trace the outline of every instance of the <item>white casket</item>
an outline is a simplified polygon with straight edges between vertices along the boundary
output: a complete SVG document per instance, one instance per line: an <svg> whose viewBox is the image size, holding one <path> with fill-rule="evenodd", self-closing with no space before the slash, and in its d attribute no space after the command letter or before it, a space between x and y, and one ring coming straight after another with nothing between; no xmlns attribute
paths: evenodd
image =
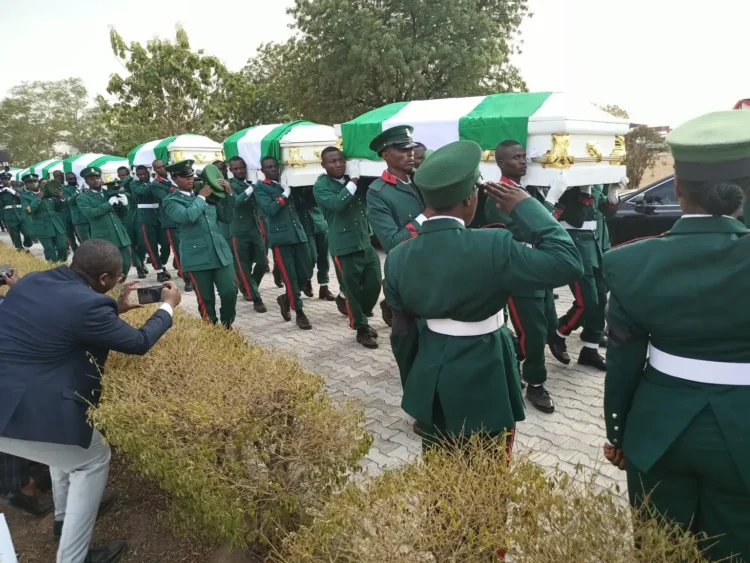
<svg viewBox="0 0 750 563"><path fill-rule="evenodd" d="M248 167L248 180L255 181L264 178L260 171L261 161L265 156L273 156L278 159L286 180L291 187L312 186L318 177L325 172L321 165L321 151L330 146L336 146L338 137L333 127L306 122L291 122L293 123L264 125L248 128L235 133L224 141L224 150L227 160L237 156L242 157Z"/></svg>
<svg viewBox="0 0 750 563"><path fill-rule="evenodd" d="M223 148L220 144L205 136L190 134L184 134L151 141L138 146L131 150L127 157L132 168L142 165L152 170L152 165L155 160L161 160L168 164L189 159L195 161L194 169L202 170L205 165L210 164L217 160L224 160Z"/></svg>
<svg viewBox="0 0 750 563"><path fill-rule="evenodd" d="M627 174L623 162L626 156L624 135L629 131L629 122L615 117L576 96L560 93L515 93L467 98L456 98L392 104L369 112L349 122L334 127L342 138L345 155L358 166L361 176L380 176L386 164L368 149L369 142L378 132L397 125L414 126L413 139L434 150L459 139L473 139L483 148L482 177L487 181L497 181L501 174L495 162L495 148L502 140L516 140L525 144L530 163L524 185L549 186L553 178L563 174L569 186L616 183Z"/></svg>
<svg viewBox="0 0 750 563"><path fill-rule="evenodd" d="M102 173L102 182L107 183L118 179L117 172L118 168L128 166L128 161L123 157L93 153L83 153L74 155L62 161L62 170L66 173L71 172L80 177L81 173L85 168L94 166L100 168Z"/></svg>

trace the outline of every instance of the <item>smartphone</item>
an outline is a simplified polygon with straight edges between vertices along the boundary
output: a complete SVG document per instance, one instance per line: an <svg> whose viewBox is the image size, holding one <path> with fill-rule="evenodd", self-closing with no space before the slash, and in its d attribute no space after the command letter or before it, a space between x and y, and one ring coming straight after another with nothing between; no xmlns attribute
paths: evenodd
<svg viewBox="0 0 750 563"><path fill-rule="evenodd" d="M143 305L147 304L158 303L162 301L162 291L165 287L161 285L153 285L155 286L137 287L138 298L138 302Z"/></svg>
<svg viewBox="0 0 750 563"><path fill-rule="evenodd" d="M2 266L0 266L0 273L5 275L8 277L12 277L13 273L13 268L10 264L6 264ZM7 284L0 274L0 277L0 286Z"/></svg>

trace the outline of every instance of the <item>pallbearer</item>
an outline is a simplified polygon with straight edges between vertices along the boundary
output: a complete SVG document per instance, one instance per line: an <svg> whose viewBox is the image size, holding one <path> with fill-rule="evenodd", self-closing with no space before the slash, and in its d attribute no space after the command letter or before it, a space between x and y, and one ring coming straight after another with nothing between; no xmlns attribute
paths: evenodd
<svg viewBox="0 0 750 563"><path fill-rule="evenodd" d="M22 197L22 203L31 220L31 231L43 246L45 258L48 262L66 262L68 255L68 246L65 236L65 226L57 214L64 209L62 186L56 183L52 190L41 191L39 187L39 177L35 174L26 174L22 179L27 191Z"/></svg>
<svg viewBox="0 0 750 563"><path fill-rule="evenodd" d="M176 184L169 180L165 162L156 159L152 164L154 171L157 175L151 184L152 193L160 205L160 226L161 226L159 263L165 271L171 249L173 256L173 267L177 269L179 277L185 281L185 292L191 292L193 288L190 279L185 276L181 266L179 253L180 245L178 225L168 217L164 209L163 199L176 190Z"/></svg>
<svg viewBox="0 0 750 563"><path fill-rule="evenodd" d="M77 204L77 199L80 193L81 193L89 188L85 183L81 186L79 186L78 176L74 173L70 172L65 174L66 185L63 188L64 195L68 203L68 209L70 213L74 231L79 243L82 243L90 238L90 224L88 220L80 211Z"/></svg>
<svg viewBox="0 0 750 563"><path fill-rule="evenodd" d="M131 240L131 253L132 265L136 267L137 273L139 279L145 279L147 275L148 271L145 265L145 257L146 253L145 246L140 243L138 236L137 213L137 208L131 187L133 178L128 167L122 166L117 169L118 180L109 183L105 185L106 190L114 191L118 194L124 194L128 202L123 223Z"/></svg>
<svg viewBox="0 0 750 563"><path fill-rule="evenodd" d="M11 186L11 174L6 172L0 175L0 180L2 184L0 191L0 208L2 208L2 219L7 228L14 246L19 251L29 252L28 250L33 244L30 226L30 221L24 209L21 199L21 192Z"/></svg>
<svg viewBox="0 0 750 563"><path fill-rule="evenodd" d="M59 216L65 227L66 231L66 237L69 247L74 253L78 246L71 214L70 209L70 197L76 194L67 189L66 188L65 174L60 169L53 172L53 179L57 181L61 185L63 193L63 201L64 207L60 212Z"/></svg>
<svg viewBox="0 0 750 563"><path fill-rule="evenodd" d="M135 201L136 209L135 224L139 245L144 248L151 261L152 266L157 273L157 281L161 283L168 281L171 277L164 264L160 261L165 252L160 252L160 244L165 246L167 257L169 252L169 247L161 228L160 219L160 204L152 190L148 167L139 164L136 168L136 178L129 183L131 192Z"/></svg>

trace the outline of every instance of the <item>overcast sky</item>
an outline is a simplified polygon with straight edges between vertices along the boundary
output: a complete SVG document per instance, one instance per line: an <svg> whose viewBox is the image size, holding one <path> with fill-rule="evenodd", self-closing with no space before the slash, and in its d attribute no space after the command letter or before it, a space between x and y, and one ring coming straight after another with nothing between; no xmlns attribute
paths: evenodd
<svg viewBox="0 0 750 563"><path fill-rule="evenodd" d="M534 16L523 23L523 53L515 60L532 91L570 91L596 102L618 104L629 111L633 120L654 125L674 125L707 111L730 109L741 98L750 97L750 73L747 69L746 33L750 20L750 2L743 0L713 0L707 4L680 0L528 0ZM69 0L62 5L59 0L2 0L0 47L3 61L0 94L21 81L60 79L80 75L92 95L104 91L110 74L123 69L111 52L108 36L109 26L115 26L127 42L155 37L172 38L178 21L186 30L193 46L221 58L230 69L239 70L262 42L285 40L290 34L285 10L294 0L182 0L176 3L147 0Z"/></svg>

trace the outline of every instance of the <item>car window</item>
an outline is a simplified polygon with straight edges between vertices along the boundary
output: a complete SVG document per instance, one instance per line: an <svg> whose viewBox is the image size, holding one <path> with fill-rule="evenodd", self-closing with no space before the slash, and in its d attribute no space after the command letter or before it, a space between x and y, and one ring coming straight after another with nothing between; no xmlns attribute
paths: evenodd
<svg viewBox="0 0 750 563"><path fill-rule="evenodd" d="M644 202L651 205L676 205L679 203L674 191L674 179L670 177L670 179L644 192Z"/></svg>

